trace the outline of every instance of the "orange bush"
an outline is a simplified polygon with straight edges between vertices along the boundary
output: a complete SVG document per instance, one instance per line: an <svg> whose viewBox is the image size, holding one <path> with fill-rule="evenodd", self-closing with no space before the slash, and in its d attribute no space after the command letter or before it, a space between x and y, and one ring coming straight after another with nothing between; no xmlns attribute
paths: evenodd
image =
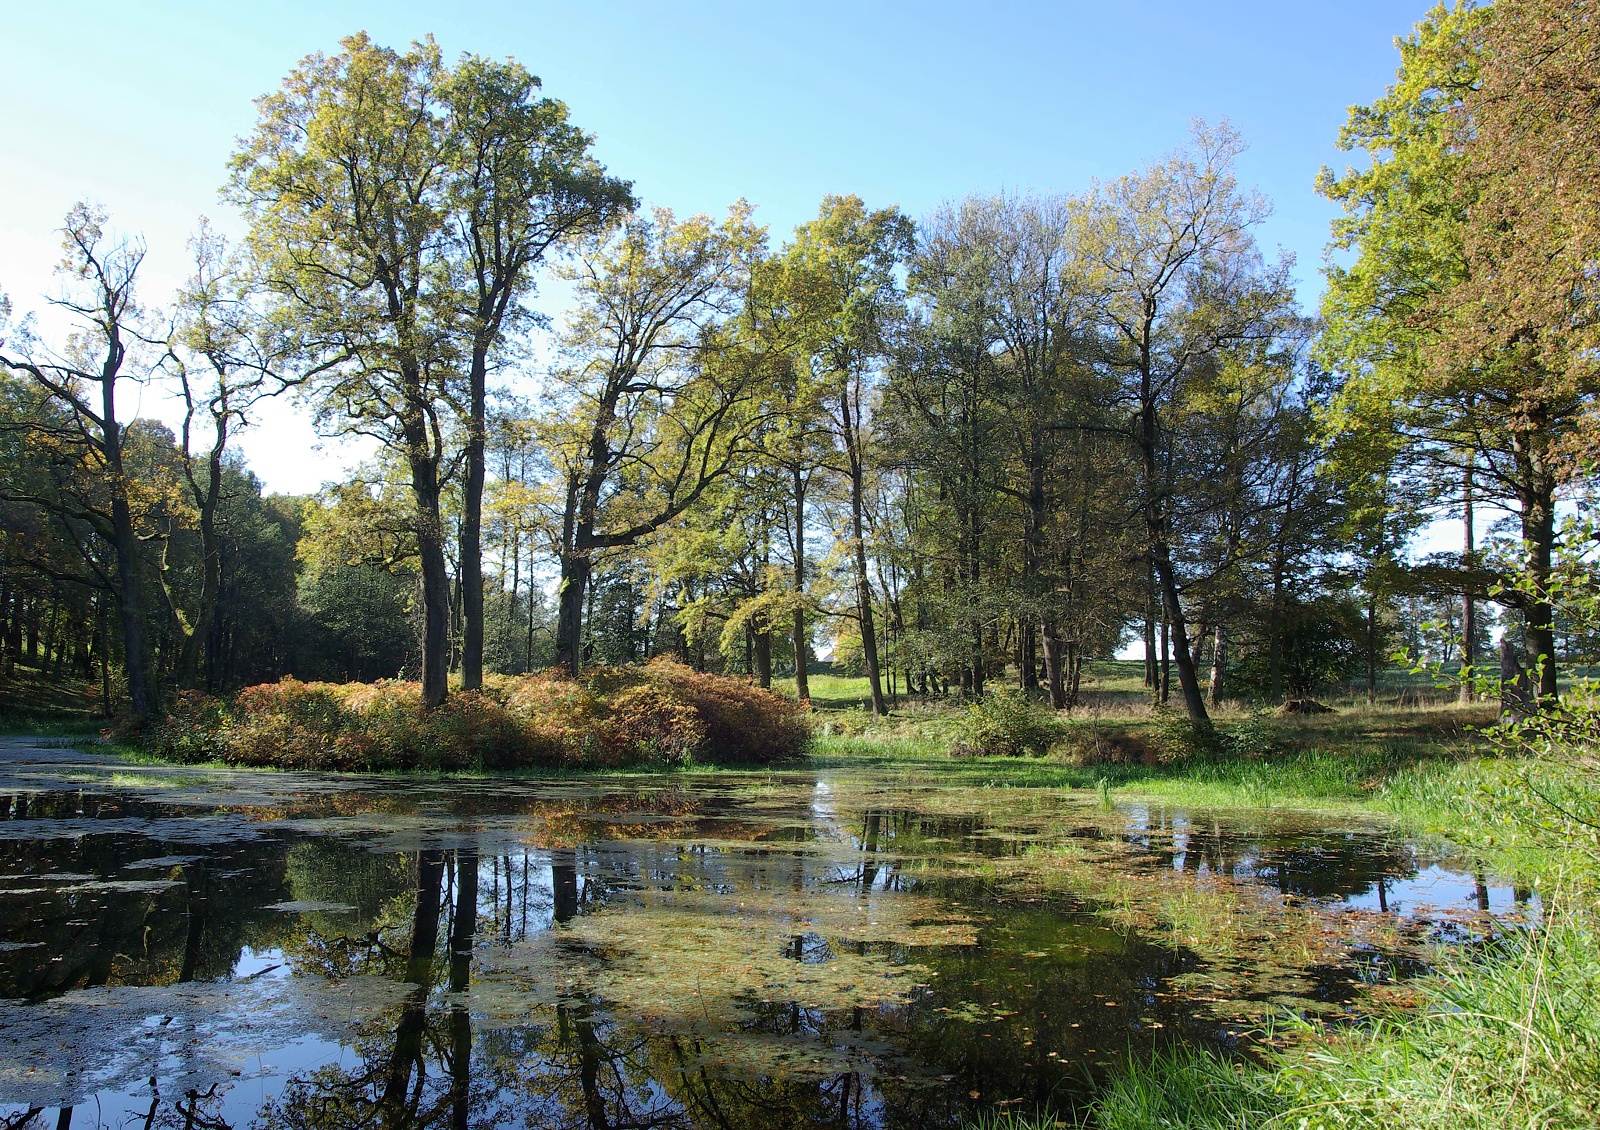
<svg viewBox="0 0 1600 1130"><path fill-rule="evenodd" d="M705 745L708 727L690 703L662 688L646 684L627 687L616 694L609 703L607 743L617 755L638 760L658 760L671 764L681 764L701 753Z"/></svg>
<svg viewBox="0 0 1600 1130"><path fill-rule="evenodd" d="M644 667L594 669L577 681L551 672L513 678L491 676L482 692L457 692L436 710L422 713L418 684L389 680L368 684L303 683L293 679L245 688L226 701L190 693L180 694L170 713L148 732L146 742L157 753L181 761L220 759L235 764L330 770L430 769L617 768L644 763L682 764L694 760L762 764L801 755L809 735L805 713L795 702L731 677L704 675L671 661L658 660Z"/></svg>
<svg viewBox="0 0 1600 1130"><path fill-rule="evenodd" d="M810 738L809 714L797 701L760 688L737 677L703 674L675 661L657 658L645 666L644 671L652 685L670 690L693 707L705 727L704 746L696 755L707 761L739 763L767 763L801 757Z"/></svg>

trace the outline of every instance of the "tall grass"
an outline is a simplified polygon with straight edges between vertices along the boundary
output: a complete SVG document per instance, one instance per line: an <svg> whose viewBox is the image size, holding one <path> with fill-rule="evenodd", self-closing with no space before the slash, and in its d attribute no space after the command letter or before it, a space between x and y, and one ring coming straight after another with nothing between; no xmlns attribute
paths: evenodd
<svg viewBox="0 0 1600 1130"><path fill-rule="evenodd" d="M1285 1108L1282 1097L1277 1093L1271 1073L1254 1065L1229 1061L1209 1051L1179 1046L1146 1061L1132 1061L1102 1094L1093 1112L1094 1124L1103 1130L1252 1130L1280 1118Z"/></svg>
<svg viewBox="0 0 1600 1130"><path fill-rule="evenodd" d="M1263 1065L1229 1060L1209 1051L1179 1048L1131 1065L1102 1092L1093 1114L1101 1130L1229 1130L1279 1126L1301 1130L1536 1130L1600 1126L1600 952L1588 915L1575 909L1554 914L1543 929L1508 936L1478 952L1446 961L1438 976L1419 983L1423 996L1420 1008L1347 1030L1316 1029Z"/></svg>

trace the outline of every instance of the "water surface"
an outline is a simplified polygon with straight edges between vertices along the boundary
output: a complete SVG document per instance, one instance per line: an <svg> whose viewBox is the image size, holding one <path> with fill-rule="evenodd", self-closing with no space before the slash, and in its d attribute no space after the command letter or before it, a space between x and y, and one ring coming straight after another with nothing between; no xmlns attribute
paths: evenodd
<svg viewBox="0 0 1600 1130"><path fill-rule="evenodd" d="M1228 816L1134 803L1107 807L1083 792L880 784L839 771L566 781L413 779L153 767L8 740L0 754L0 1125L186 1127L952 1127L985 1108L1078 1110L1118 1058L1175 1039L1248 1049L1275 1013L1344 1018L1424 962L1432 945L1470 943L1506 919L1538 913L1526 893L1498 886L1376 825L1332 824L1282 811Z"/></svg>

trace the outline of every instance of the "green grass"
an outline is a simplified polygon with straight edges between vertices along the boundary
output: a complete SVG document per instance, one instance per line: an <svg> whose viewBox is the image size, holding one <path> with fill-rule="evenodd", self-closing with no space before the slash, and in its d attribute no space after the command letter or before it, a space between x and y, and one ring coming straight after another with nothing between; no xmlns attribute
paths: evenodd
<svg viewBox="0 0 1600 1130"><path fill-rule="evenodd" d="M51 736L90 733L106 723L100 715L97 684L75 679L56 681L41 671L18 664L12 674L0 680L0 734L46 734Z"/></svg>
<svg viewBox="0 0 1600 1130"><path fill-rule="evenodd" d="M1320 1130L1483 1130L1592 1127L1600 1125L1600 1010L1600 949L1590 918L1559 912L1538 932L1515 934L1488 948L1448 957L1437 976L1419 982L1420 1006L1351 1029L1307 1028L1302 1037L1260 1063L1227 1059L1210 1052L1177 1047L1150 1060L1131 1062L1100 1096L1093 1117L1100 1130L1243 1130L1258 1127L1305 1127Z"/></svg>
<svg viewBox="0 0 1600 1130"><path fill-rule="evenodd" d="M975 787L1109 788L1114 794L1176 800L1201 807L1291 807L1397 816L1414 808L1419 816L1438 815L1446 790L1437 782L1454 778L1459 766L1471 763L1482 745L1472 728L1492 717L1482 708L1364 708L1319 716L1223 716L1218 730L1235 738L1232 754L1130 763L1084 762L1070 755L1035 758L951 758L954 712L925 709L875 723L856 722L841 734L838 715L820 714L822 733L812 742L810 762L815 767L855 770L878 779L920 780ZM1147 710L1135 715L1075 723L1114 736L1135 736L1154 749L1180 719L1153 720Z"/></svg>

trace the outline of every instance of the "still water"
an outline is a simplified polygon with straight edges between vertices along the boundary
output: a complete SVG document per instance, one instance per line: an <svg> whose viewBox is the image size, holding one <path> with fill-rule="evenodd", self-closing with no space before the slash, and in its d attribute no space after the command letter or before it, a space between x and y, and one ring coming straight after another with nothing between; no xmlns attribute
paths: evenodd
<svg viewBox="0 0 1600 1130"><path fill-rule="evenodd" d="M1439 945L1468 944L1510 919L1536 917L1538 902L1374 825L1323 823L1289 813L1211 815L1056 790L977 789L876 782L836 771L568 781L410 779L154 767L0 740L0 1126L66 1127L954 1127L985 1109L1079 1111L1117 1059L1175 1039L1249 1050L1271 1018L1289 1012L1339 1021L1400 984Z"/></svg>

